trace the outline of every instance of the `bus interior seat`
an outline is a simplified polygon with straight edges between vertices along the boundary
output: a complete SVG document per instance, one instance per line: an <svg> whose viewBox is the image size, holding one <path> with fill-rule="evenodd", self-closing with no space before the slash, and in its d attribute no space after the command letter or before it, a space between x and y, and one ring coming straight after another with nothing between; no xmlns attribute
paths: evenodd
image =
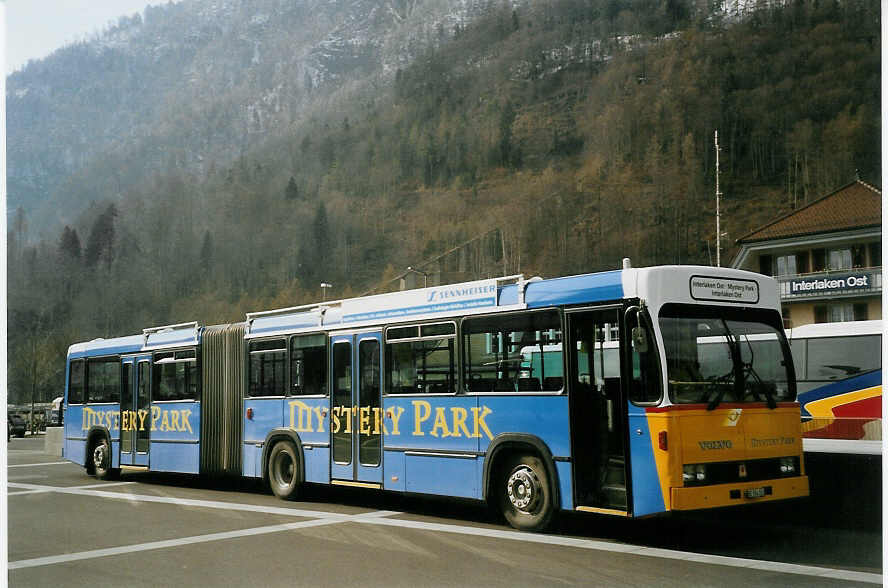
<svg viewBox="0 0 888 588"><path fill-rule="evenodd" d="M493 384L493 380L489 379L476 378L468 381L468 387L469 391L474 392L488 392L493 391L494 387Z"/></svg>
<svg viewBox="0 0 888 588"><path fill-rule="evenodd" d="M563 377L546 377L543 381L544 389L550 391L561 390L563 386Z"/></svg>
<svg viewBox="0 0 888 588"><path fill-rule="evenodd" d="M495 391L515 391L515 387L514 382L510 379L497 379L495 386Z"/></svg>
<svg viewBox="0 0 888 588"><path fill-rule="evenodd" d="M523 377L518 379L518 391L523 392L532 392L541 391L541 388L539 379L531 377Z"/></svg>

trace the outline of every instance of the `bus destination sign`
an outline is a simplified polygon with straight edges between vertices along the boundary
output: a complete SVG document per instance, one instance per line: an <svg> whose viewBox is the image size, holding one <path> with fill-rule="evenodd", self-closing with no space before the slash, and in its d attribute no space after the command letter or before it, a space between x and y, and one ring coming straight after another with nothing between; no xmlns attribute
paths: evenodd
<svg viewBox="0 0 888 588"><path fill-rule="evenodd" d="M757 282L750 280L731 278L700 276L696 275L690 278L690 292L692 299L700 301L711 301L737 303L749 303L756 304L759 300L759 286Z"/></svg>

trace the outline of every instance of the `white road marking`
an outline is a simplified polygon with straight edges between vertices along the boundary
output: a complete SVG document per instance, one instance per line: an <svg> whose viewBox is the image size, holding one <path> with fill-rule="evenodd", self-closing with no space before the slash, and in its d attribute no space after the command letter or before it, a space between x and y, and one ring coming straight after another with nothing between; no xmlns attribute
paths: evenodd
<svg viewBox="0 0 888 588"><path fill-rule="evenodd" d="M50 487L49 486L42 488L18 491L16 492L8 492L6 496L14 496L30 494L55 492L57 487ZM106 482L95 484L84 485L73 487L79 489L86 489L98 487L103 487L134 484L136 482L128 481L123 481L119 482ZM8 486L13 487L30 487L28 486L23 486L19 483L9 481ZM24 478L15 478L19 480Z"/></svg>
<svg viewBox="0 0 888 588"><path fill-rule="evenodd" d="M877 574L794 564L669 550L553 535L545 535L506 530L471 527L447 524L429 523L396 519L387 519L356 518L354 522L451 533L455 533L535 543L567 546L609 552L622 553L724 566L835 579L881 584L882 576Z"/></svg>
<svg viewBox="0 0 888 588"><path fill-rule="evenodd" d="M9 570L43 566L82 560L160 549L183 546L207 542L245 537L338 523L338 520L326 519L315 519L306 521L209 534L110 548L102 549L9 562Z"/></svg>
<svg viewBox="0 0 888 588"><path fill-rule="evenodd" d="M77 494L105 498L109 498L134 502L152 502L194 507L210 508L251 512L308 518L334 519L343 521L350 520L354 515L341 514L323 511L306 510L293 508L256 505L229 502L189 499L163 496L143 495L113 492L107 492L100 490L82 489L78 487L66 487L46 486L20 483L10 484L11 487L21 488L31 490L42 490L68 494ZM108 484L99 484L100 487Z"/></svg>
<svg viewBox="0 0 888 588"><path fill-rule="evenodd" d="M63 461L58 462L47 462L39 463L17 464L11 464L6 467L10 468L33 467L47 466L52 465L62 465L69 464L72 462Z"/></svg>
<svg viewBox="0 0 888 588"><path fill-rule="evenodd" d="M686 552L563 536L538 534L502 529L425 522L387 518L401 513L393 511L378 511L352 515L283 507L276 507L217 501L109 492L89 488L113 485L108 483L77 487L60 487L10 482L9 486L37 492L54 492L140 502L151 502L198 507L263 513L307 518L313 520L170 540L69 554L9 562L10 570L120 554L277 532L314 526L349 522L406 528L436 532L460 534L541 544L556 545L616 553L621 553L762 571L801 575L831 579L881 584L882 576L878 574L795 564Z"/></svg>

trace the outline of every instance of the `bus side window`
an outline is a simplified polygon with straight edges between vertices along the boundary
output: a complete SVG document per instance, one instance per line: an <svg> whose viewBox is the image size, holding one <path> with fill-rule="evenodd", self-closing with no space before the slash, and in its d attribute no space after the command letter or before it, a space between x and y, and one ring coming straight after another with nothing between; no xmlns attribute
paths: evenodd
<svg viewBox="0 0 888 588"><path fill-rule="evenodd" d="M657 403L661 397L661 389L654 335L645 316L639 317L638 309L628 312L626 321L627 341L631 343L629 368L631 372L629 380L629 398L632 403Z"/></svg>
<svg viewBox="0 0 888 588"><path fill-rule="evenodd" d="M290 370L291 378L290 395L327 395L327 346L326 335L319 334L295 336L290 341Z"/></svg>
<svg viewBox="0 0 888 588"><path fill-rule="evenodd" d="M67 404L82 404L84 401L84 366L85 362L82 360L76 360L71 362L70 367L68 398Z"/></svg>
<svg viewBox="0 0 888 588"><path fill-rule="evenodd" d="M879 369L881 365L880 337L876 335L865 335L861 336L831 337L819 339L812 339L808 340L807 379L828 381L833 380L842 380L863 373Z"/></svg>
<svg viewBox="0 0 888 588"><path fill-rule="evenodd" d="M120 367L119 358L106 359L90 360L87 364L87 375L86 379L87 387L86 402L97 403L119 402L120 394Z"/></svg>
<svg viewBox="0 0 888 588"><path fill-rule="evenodd" d="M249 345L249 395L253 397L276 396L284 396L286 391L286 356L287 352L286 343L283 339L276 340L251 341Z"/></svg>

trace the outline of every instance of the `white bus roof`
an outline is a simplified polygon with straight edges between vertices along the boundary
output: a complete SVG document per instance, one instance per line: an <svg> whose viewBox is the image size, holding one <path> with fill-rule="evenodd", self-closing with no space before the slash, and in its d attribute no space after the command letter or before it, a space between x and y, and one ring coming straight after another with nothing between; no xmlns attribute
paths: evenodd
<svg viewBox="0 0 888 588"><path fill-rule="evenodd" d="M792 328L786 330L787 339L833 337L855 335L881 334L883 329L881 320L869 320L865 321L839 322L810 324Z"/></svg>

